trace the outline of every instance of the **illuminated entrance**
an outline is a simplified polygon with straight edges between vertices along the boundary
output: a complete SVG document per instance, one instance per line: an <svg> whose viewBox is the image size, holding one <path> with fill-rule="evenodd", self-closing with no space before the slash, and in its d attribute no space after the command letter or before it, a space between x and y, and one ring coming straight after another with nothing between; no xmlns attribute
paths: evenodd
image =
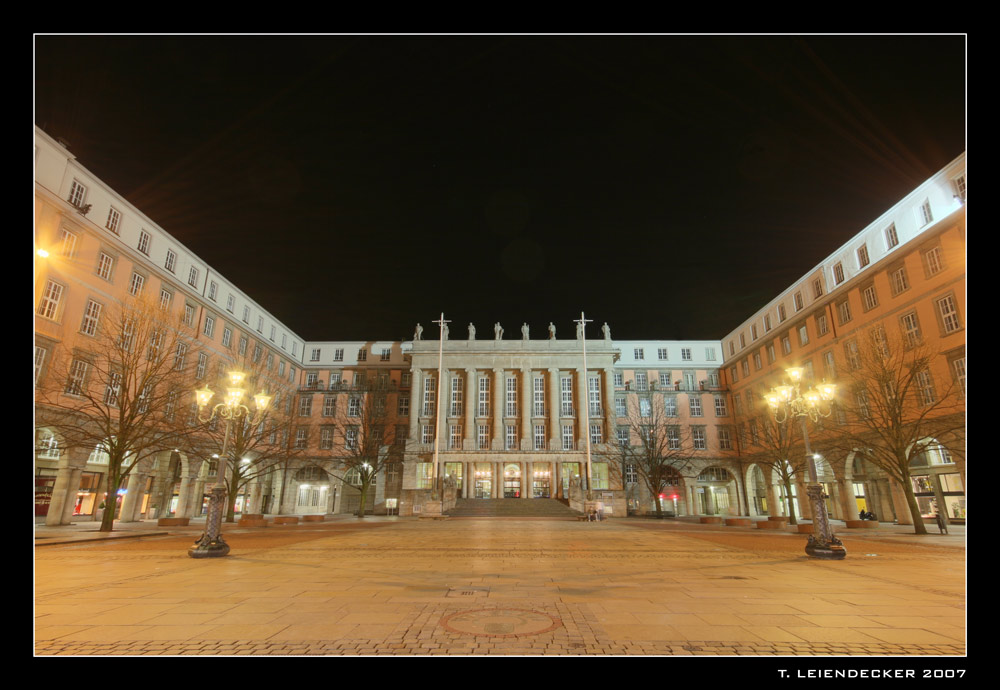
<svg viewBox="0 0 1000 690"><path fill-rule="evenodd" d="M521 498L521 471L519 465L511 463L506 465L503 472L503 498Z"/></svg>
<svg viewBox="0 0 1000 690"><path fill-rule="evenodd" d="M492 469L490 463L476 463L473 478L473 497L479 499L490 499L492 496Z"/></svg>

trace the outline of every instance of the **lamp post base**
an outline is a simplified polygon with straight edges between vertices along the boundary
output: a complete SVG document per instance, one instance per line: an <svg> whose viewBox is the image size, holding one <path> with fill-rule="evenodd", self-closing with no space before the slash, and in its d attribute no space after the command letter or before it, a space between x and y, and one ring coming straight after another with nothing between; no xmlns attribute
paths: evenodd
<svg viewBox="0 0 1000 690"><path fill-rule="evenodd" d="M226 491L225 486L217 485L211 491L206 519L206 530L189 550L189 557L197 558L223 557L229 553L230 549L222 537L221 532L222 515L226 505L225 501Z"/></svg>
<svg viewBox="0 0 1000 690"><path fill-rule="evenodd" d="M820 540L811 534L804 550L810 557L827 560L840 560L846 558L846 550L840 540L833 537L829 540Z"/></svg>
<svg viewBox="0 0 1000 690"><path fill-rule="evenodd" d="M222 557L228 555L231 547L222 539L221 535L211 540L206 534L194 544L189 550L189 556L193 558L203 558Z"/></svg>

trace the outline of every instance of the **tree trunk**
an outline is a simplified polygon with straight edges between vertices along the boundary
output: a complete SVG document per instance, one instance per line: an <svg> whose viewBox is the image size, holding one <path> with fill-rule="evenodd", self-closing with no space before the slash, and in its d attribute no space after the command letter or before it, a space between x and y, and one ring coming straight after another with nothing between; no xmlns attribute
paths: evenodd
<svg viewBox="0 0 1000 690"><path fill-rule="evenodd" d="M913 522L914 530L914 534L927 535L927 530L922 518L917 500L914 494L912 483L907 472L903 484L907 503ZM943 509L939 506L938 510Z"/></svg>
<svg viewBox="0 0 1000 690"><path fill-rule="evenodd" d="M364 482L362 482L360 489L360 501L359 508L357 516L362 519L365 515L366 505L366 501L369 484Z"/></svg>
<svg viewBox="0 0 1000 690"><path fill-rule="evenodd" d="M657 518L662 519L663 515L661 504L660 492L655 492L655 498L656 512Z"/></svg>
<svg viewBox="0 0 1000 690"><path fill-rule="evenodd" d="M790 479L786 477L784 480L784 484L786 491L786 497L789 516L789 524L793 525L798 524L795 513L794 498L791 488L791 483Z"/></svg>

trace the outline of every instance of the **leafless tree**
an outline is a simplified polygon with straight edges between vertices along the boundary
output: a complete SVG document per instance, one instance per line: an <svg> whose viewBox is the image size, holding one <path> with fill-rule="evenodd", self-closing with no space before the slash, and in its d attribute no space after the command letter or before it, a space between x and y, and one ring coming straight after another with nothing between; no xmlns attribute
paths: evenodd
<svg viewBox="0 0 1000 690"><path fill-rule="evenodd" d="M335 443L332 449L336 467L332 474L346 485L355 486L360 492L359 517L364 517L368 494L378 477L390 463L401 462L403 438L397 438L397 428L389 423L393 420L390 411L390 394L395 390L385 377L372 379L357 377L349 388L347 409L338 426L342 442Z"/></svg>
<svg viewBox="0 0 1000 690"><path fill-rule="evenodd" d="M52 368L36 390L37 421L58 430L67 449L83 449L105 456L108 466L106 507L99 531L113 531L116 495L138 463L157 453L183 445L188 437L198 429L191 423L189 403L193 402L194 378L199 349L192 325L162 309L152 301L140 298L110 305L101 313L89 312L82 336L72 342L73 348L61 347L54 352Z"/></svg>
<svg viewBox="0 0 1000 690"><path fill-rule="evenodd" d="M742 452L752 461L770 471L765 477L776 476L784 488L786 497L790 524L797 524L792 489L793 483L806 472L806 459L803 450L800 419L789 417L778 423L763 400L747 402L739 407L736 415L737 437Z"/></svg>
<svg viewBox="0 0 1000 690"><path fill-rule="evenodd" d="M625 416L619 417L618 430L628 429L627 440L618 438L606 453L609 460L617 460L624 474L626 466L632 466L645 485L655 502L657 517L663 517L662 496L667 488L676 484L678 478L692 467L692 440L678 418L668 414L663 393L655 391L655 384L648 389L634 392L625 398ZM609 466L615 466L616 462L609 462Z"/></svg>
<svg viewBox="0 0 1000 690"><path fill-rule="evenodd" d="M950 376L933 373L948 371L944 355L914 338L887 338L882 326L875 326L865 335L845 346L844 374L839 379L838 397L847 419L824 439L845 454L854 452L891 476L903 488L916 534L927 534L911 482L911 465L916 457L935 446L947 447L952 455L963 456L965 435L965 394Z"/></svg>
<svg viewBox="0 0 1000 690"><path fill-rule="evenodd" d="M248 343L242 354L238 348L230 349L224 360L220 359L215 373L212 377L215 391L225 391L228 384L228 370L238 370L247 376L243 385L250 396L260 392L273 397L265 410L258 410L250 400L243 401L246 407L241 414L225 419L209 405L200 414L211 421L201 423L199 433L187 437L187 449L198 456L218 458L219 471L225 470L227 489L226 521L235 521L235 502L239 492L253 481L261 481L278 470L292 458L303 454L308 446L308 440L297 433L292 406L294 395L293 386L276 372L273 358L259 342L251 347Z"/></svg>

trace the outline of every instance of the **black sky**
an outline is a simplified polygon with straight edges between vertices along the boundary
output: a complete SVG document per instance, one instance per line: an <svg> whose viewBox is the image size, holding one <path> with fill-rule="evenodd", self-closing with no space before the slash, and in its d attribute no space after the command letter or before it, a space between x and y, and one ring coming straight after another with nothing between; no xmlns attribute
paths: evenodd
<svg viewBox="0 0 1000 690"><path fill-rule="evenodd" d="M35 124L66 141L81 163L307 340L404 339L444 311L457 338L471 319L482 332L499 320L510 333L526 320L539 335L550 320L565 334L582 309L619 339L718 339L965 149L966 38L962 36L757 37L591 36L35 36Z"/></svg>

